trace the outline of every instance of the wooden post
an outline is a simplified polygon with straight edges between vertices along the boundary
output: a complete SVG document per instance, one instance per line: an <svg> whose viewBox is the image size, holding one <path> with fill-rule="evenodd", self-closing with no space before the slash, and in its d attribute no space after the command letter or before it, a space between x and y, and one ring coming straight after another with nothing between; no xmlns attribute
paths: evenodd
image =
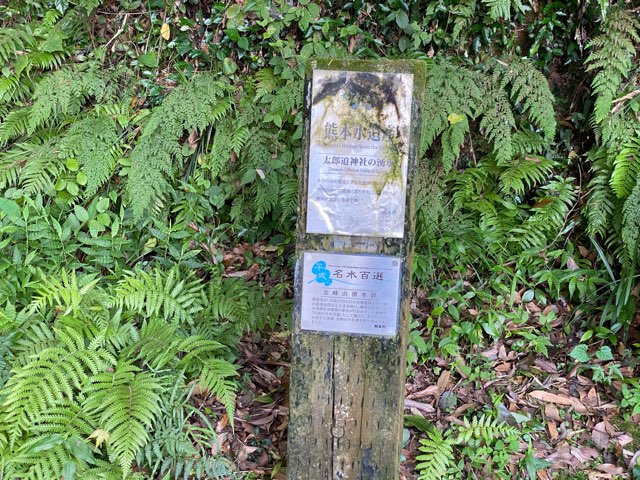
<svg viewBox="0 0 640 480"><path fill-rule="evenodd" d="M408 327L415 216L414 176L420 127L419 98L424 80L424 63L411 61L357 61L311 60L308 66L305 87L305 130L297 242L298 261L296 271L287 476L289 480L393 480L398 478L402 436L407 332Z"/></svg>

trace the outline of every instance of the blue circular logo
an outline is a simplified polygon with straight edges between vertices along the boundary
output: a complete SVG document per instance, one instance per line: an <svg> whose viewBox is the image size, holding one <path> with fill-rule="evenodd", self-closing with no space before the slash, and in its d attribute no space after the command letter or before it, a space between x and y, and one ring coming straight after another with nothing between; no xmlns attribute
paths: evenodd
<svg viewBox="0 0 640 480"><path fill-rule="evenodd" d="M316 281L325 285L325 286L329 286L334 282L330 277L330 271L326 267L326 262L322 261L318 261L313 265L312 269L312 273L316 275Z"/></svg>

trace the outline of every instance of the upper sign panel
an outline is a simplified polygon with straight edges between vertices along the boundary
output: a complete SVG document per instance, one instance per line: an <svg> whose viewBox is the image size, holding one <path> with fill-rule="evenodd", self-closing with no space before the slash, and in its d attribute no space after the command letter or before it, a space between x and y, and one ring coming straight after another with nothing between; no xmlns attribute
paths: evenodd
<svg viewBox="0 0 640 480"><path fill-rule="evenodd" d="M404 233L408 154L411 119L411 103L413 87L413 75L405 73L386 73L314 70L312 80L312 97L306 232L311 233L402 238Z"/></svg>

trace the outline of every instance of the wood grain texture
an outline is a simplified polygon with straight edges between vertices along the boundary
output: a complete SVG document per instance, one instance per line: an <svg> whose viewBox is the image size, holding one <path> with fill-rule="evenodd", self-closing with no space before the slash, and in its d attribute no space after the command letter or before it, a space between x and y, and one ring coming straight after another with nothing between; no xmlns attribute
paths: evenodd
<svg viewBox="0 0 640 480"><path fill-rule="evenodd" d="M300 330L301 292L302 273L299 259L296 271L296 297L294 306L287 476L288 480L394 480L398 479L401 448L407 335L411 286L411 271L415 225L415 188L414 179L420 122L419 105L424 76L424 64L420 62L355 62L316 60L309 62L305 94L305 130L298 221L297 250L299 257L306 251L323 251L335 253L367 253L397 256L402 262L401 297L400 317L397 337L386 337L321 333ZM305 230L310 119L311 73L314 69L329 69L413 73L414 79L404 239L394 239L306 234Z"/></svg>

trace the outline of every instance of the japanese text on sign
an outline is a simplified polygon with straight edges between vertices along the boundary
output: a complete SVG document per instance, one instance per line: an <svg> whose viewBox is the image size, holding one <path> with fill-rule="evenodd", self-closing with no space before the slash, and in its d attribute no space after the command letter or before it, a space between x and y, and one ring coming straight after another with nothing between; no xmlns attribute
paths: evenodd
<svg viewBox="0 0 640 480"><path fill-rule="evenodd" d="M308 252L304 254L303 265L301 325L302 330L311 330L357 334L367 334L392 336L397 334L399 307L400 259L391 256L369 255L350 255Z"/></svg>
<svg viewBox="0 0 640 480"><path fill-rule="evenodd" d="M312 233L403 238L404 223L413 75L409 74L317 70L313 72L306 232Z"/></svg>

